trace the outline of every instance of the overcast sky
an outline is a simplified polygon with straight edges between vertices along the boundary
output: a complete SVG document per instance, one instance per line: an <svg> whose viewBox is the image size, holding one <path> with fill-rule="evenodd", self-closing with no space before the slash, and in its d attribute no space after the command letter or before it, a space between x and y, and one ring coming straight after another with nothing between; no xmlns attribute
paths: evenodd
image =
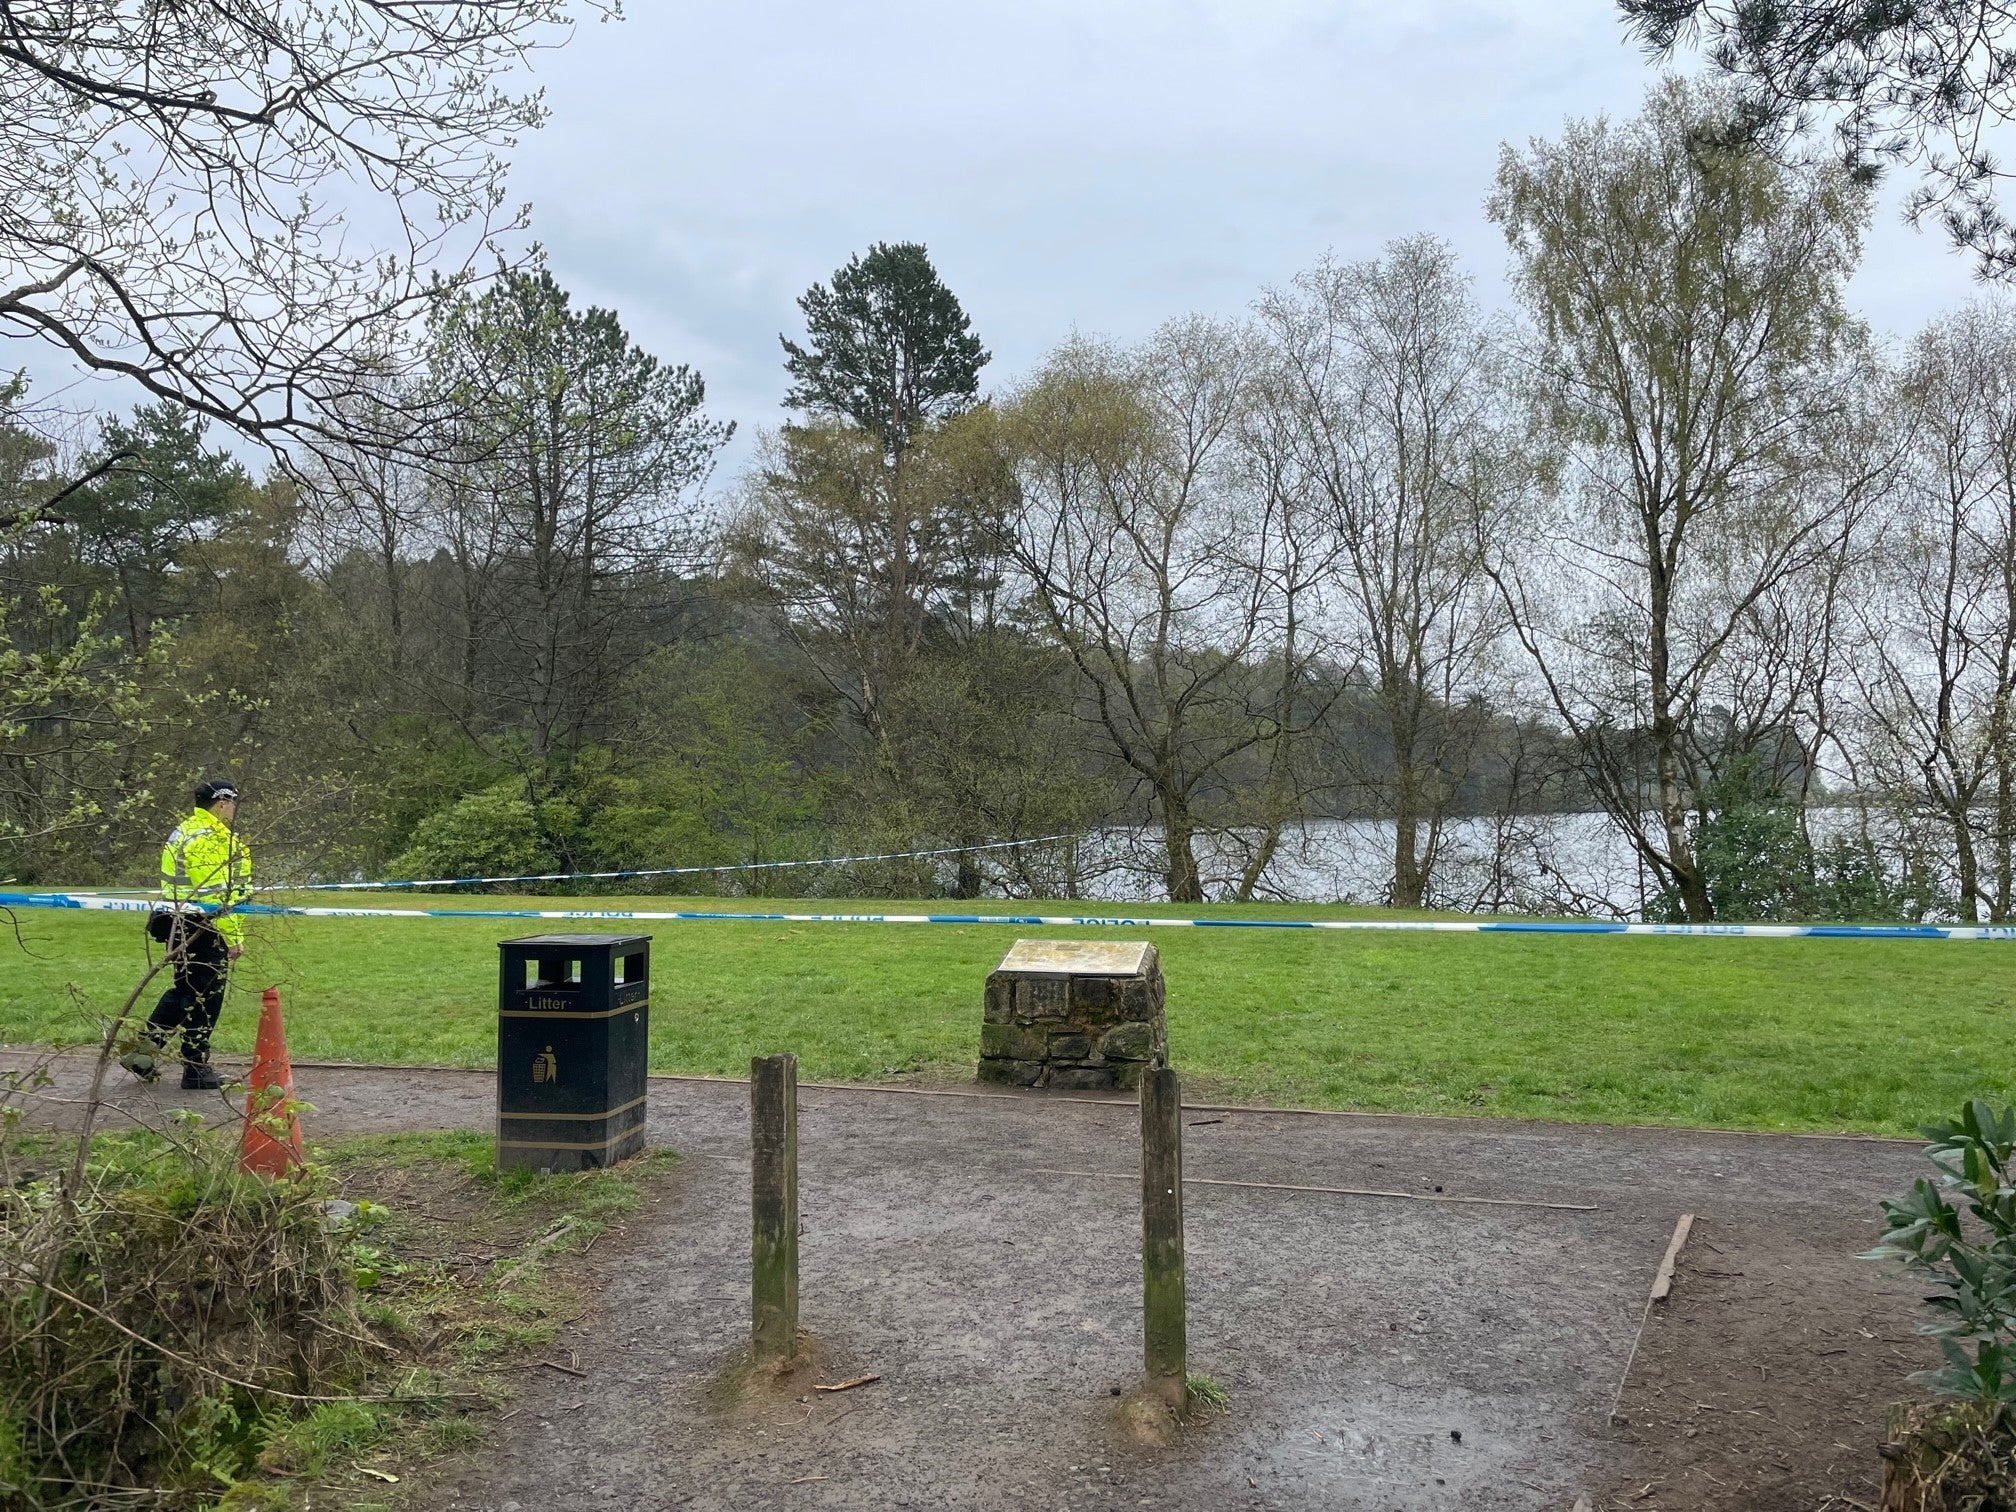
<svg viewBox="0 0 2016 1512"><path fill-rule="evenodd" d="M612 306L648 350L702 370L713 410L750 431L775 422L784 386L777 333L800 334L796 296L875 240L922 240L994 355L987 384L1012 383L1073 330L1131 340L1188 310L1230 315L1326 253L1369 257L1392 238L1429 230L1454 243L1488 303L1503 301L1504 241L1482 213L1501 143L1555 134L1568 116L1635 114L1654 73L1606 0L1236 0L859 0L753 0L712 8L636 0L625 22L582 25L569 45L537 60L554 119L520 149L514 180L561 280L581 298ZM1966 259L1898 220L1899 183L1884 199L1853 297L1878 330L1904 334L1975 291Z"/></svg>
<svg viewBox="0 0 2016 1512"><path fill-rule="evenodd" d="M1074 331L1132 340L1186 311L1239 315L1260 291L1324 256L1370 257L1389 240L1427 230L1453 242L1488 304L1504 301L1505 245L1482 213L1501 143L1557 134L1566 117L1635 114L1655 72L1619 26L1613 0L1136 0L747 0L717 7L634 0L627 21L581 24L568 45L535 58L553 120L519 147L512 184L562 281L580 300L611 306L647 350L703 372L713 413L742 427L717 482L730 483L757 429L781 418L780 332L802 334L795 298L874 241L922 240L994 355L985 383L1011 384ZM1880 332L1903 335L1974 293L1968 260L1898 221L1902 180L1885 194L1853 299ZM78 407L125 408L135 397L118 381L80 381L47 351L26 356L38 393Z"/></svg>

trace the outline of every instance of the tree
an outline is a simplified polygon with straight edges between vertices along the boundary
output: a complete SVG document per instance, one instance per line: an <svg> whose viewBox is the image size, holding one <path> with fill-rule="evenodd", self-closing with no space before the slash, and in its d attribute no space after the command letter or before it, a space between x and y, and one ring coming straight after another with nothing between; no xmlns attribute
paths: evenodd
<svg viewBox="0 0 2016 1512"><path fill-rule="evenodd" d="M567 764L601 714L618 675L656 643L646 626L676 607L679 579L695 570L696 527L691 501L733 426L705 418L703 379L687 366L667 366L632 343L612 311L594 306L579 312L545 267L504 273L480 294L460 297L442 310L434 332L434 379L460 412L458 464L440 473L438 488L463 575L466 639L456 672L472 677L475 713L524 738L530 762Z"/></svg>
<svg viewBox="0 0 2016 1512"><path fill-rule="evenodd" d="M1144 797L1147 814L1161 826L1164 885L1172 901L1202 901L1205 888L1195 849L1200 803L1231 776L1234 762L1279 732L1285 715L1280 681L1290 682L1289 711L1303 702L1291 688L1311 673L1310 647L1289 634L1281 489L1255 489L1238 450L1255 379L1256 355L1245 331L1195 318L1168 326L1140 350L1126 351L1079 340L1061 349L1013 400L1003 421L1020 488L1013 547L1035 613L1078 670L1087 722Z"/></svg>
<svg viewBox="0 0 2016 1512"><path fill-rule="evenodd" d="M1974 252L1984 276L2016 278L2016 230L1997 202L2006 173L1990 147L1997 129L2016 115L2016 10L2002 0L1937 0L1933 3L1900 3L1896 0L1618 0L1631 29L1656 57L1669 58L1681 45L1700 39L1714 68L1740 86L1733 111L1707 127L1728 138L1781 145L1830 113L1839 157L1854 173L1871 180L1886 161L1916 164L1924 178L1907 203L1913 221L1936 215L1955 244Z"/></svg>
<svg viewBox="0 0 2016 1512"><path fill-rule="evenodd" d="M1383 727L1377 747L1343 752L1356 781L1394 821L1392 903L1416 909L1426 901L1447 818L1462 792L1487 722L1472 695L1479 692L1504 615L1481 565L1476 511L1498 515L1496 373L1486 328L1448 246L1428 236L1389 244L1384 259L1342 265L1326 262L1260 302L1261 319L1284 380L1280 397L1300 465L1323 504L1334 547L1333 635L1337 655L1364 672Z"/></svg>
<svg viewBox="0 0 2016 1512"><path fill-rule="evenodd" d="M815 284L798 302L806 321L809 347L780 336L793 384L785 405L811 414L841 417L878 439L885 456L896 465L924 425L968 407L977 398L979 370L990 360L960 303L940 279L923 244L878 243L836 272L830 286Z"/></svg>
<svg viewBox="0 0 2016 1512"><path fill-rule="evenodd" d="M283 0L210 0L200 5L129 5L110 0L0 7L0 267L0 332L41 342L87 370L120 375L200 415L266 440L331 434L329 410L354 390L362 364L433 291L436 275L455 275L503 222L504 164L499 152L543 118L539 97L503 87L532 49L561 37L560 0L342 0L306 7ZM352 222L395 225L394 247L358 239Z"/></svg>
<svg viewBox="0 0 2016 1512"><path fill-rule="evenodd" d="M362 442L341 441L318 448L317 467L301 497L313 564L356 607L361 625L376 625L388 676L397 683L407 675L410 558L425 540L428 469L402 445L382 445L381 439L397 435L402 413L410 410L412 385L394 380L374 394L353 396L337 412L356 417ZM370 567L363 574L345 571L360 554Z"/></svg>
<svg viewBox="0 0 2016 1512"><path fill-rule="evenodd" d="M74 577L74 555L62 520L44 506L63 489L55 447L19 419L27 385L18 378L0 384L0 540L0 874L30 880L47 876L77 838L123 812L136 797L121 781L139 751L158 735L147 718L139 679L144 669L90 595L66 595L64 579Z"/></svg>
<svg viewBox="0 0 2016 1512"><path fill-rule="evenodd" d="M140 406L130 422L107 418L101 422L100 443L93 461L98 480L73 493L64 506L82 564L114 582L133 655L145 654L156 620L173 616L183 598L182 570L190 550L216 528L231 506L234 495L252 486L245 471L226 451L205 449L205 419L172 403Z"/></svg>
<svg viewBox="0 0 2016 1512"><path fill-rule="evenodd" d="M957 459L943 466L941 457L961 450L955 424L977 401L979 371L989 359L956 297L942 282L922 245L879 243L802 296L808 346L780 337L793 383L785 402L809 418L783 428L766 460L747 539L759 544L763 569L788 617L818 626L814 661L851 706L899 781L903 769L888 711L944 604L944 594L970 591L990 500L974 497Z"/></svg>
<svg viewBox="0 0 2016 1512"><path fill-rule="evenodd" d="M2007 920L2016 910L2016 378L2016 313L2002 305L1976 305L1933 324L1916 339L1902 378L1900 416L1908 450L1892 506L1855 598L1865 634L1857 669L1861 711L1870 728L1870 776L1914 795L1947 831L1959 910L1964 919Z"/></svg>
<svg viewBox="0 0 2016 1512"><path fill-rule="evenodd" d="M1589 779L1605 809L1692 921L1712 918L1712 902L1689 835L1696 735L1746 615L1780 585L1812 569L1827 551L1830 525L1872 478L1851 445L1859 329L1845 310L1842 287L1855 262L1868 197L1839 167L1783 168L1753 149L1704 141L1703 128L1726 113L1720 94L1671 80L1652 92L1644 115L1629 124L1572 123L1558 142L1504 149L1491 208L1515 254L1515 283L1535 324L1527 354L1539 488L1522 528L1488 542L1487 566L1556 711L1580 744Z"/></svg>
<svg viewBox="0 0 2016 1512"><path fill-rule="evenodd" d="M899 704L921 658L990 624L1001 577L1000 527L1009 488L991 439L992 417L984 410L946 418L912 440L901 472L888 465L876 439L858 426L832 421L786 426L765 444L734 545L742 567L756 577L809 661L846 705L889 774L900 781L911 769Z"/></svg>

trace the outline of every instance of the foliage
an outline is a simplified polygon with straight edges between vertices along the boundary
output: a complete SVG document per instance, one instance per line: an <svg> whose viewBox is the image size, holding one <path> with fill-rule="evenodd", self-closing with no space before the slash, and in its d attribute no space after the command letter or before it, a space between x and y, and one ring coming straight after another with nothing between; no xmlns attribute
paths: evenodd
<svg viewBox="0 0 2016 1512"><path fill-rule="evenodd" d="M552 836L572 827L572 807L556 800L536 805L525 798L523 784L508 780L428 815L415 829L410 845L387 865L392 876L405 879L477 876L513 876L549 873L560 868Z"/></svg>
<svg viewBox="0 0 2016 1512"><path fill-rule="evenodd" d="M1975 252L1983 275L2005 279L2016 273L2016 232L1997 200L2006 171L1981 144L2016 114L2010 81L2016 66L2016 18L2001 0L1945 0L1932 4L1872 0L1620 0L1621 11L1654 54L1670 56L1683 42L1703 41L1713 67L1740 84L1739 103L1722 129L1724 136L1785 147L1822 112L1832 114L1835 143L1844 164L1869 179L1887 162L1914 162L1925 178L1906 203L1913 220L1936 216L1956 244Z"/></svg>
<svg viewBox="0 0 2016 1512"><path fill-rule="evenodd" d="M1945 1402L1893 1410L1889 1439L1879 1450L1886 1462L1883 1512L1997 1512L2016 1505L2016 1436L2005 1413L1974 1404Z"/></svg>
<svg viewBox="0 0 2016 1512"><path fill-rule="evenodd" d="M195 1506L252 1469L273 1427L320 1394L344 1391L361 1375L368 1347L357 1312L352 1232L326 1219L324 1177L278 1182L238 1173L232 1141L203 1131L193 1113L173 1136L95 1141L83 1166L83 1182L21 1164L0 1137L7 1184L0 1198L0 1470L14 1504L38 1509L100 1504L122 1488L151 1487L162 1506Z"/></svg>
<svg viewBox="0 0 2016 1512"><path fill-rule="evenodd" d="M780 336L793 384L785 403L813 414L842 417L876 440L885 456L900 457L926 424L967 407L977 395L979 370L990 360L960 303L942 281L922 244L877 243L836 272L830 286L816 284L798 300L808 328L805 347Z"/></svg>
<svg viewBox="0 0 2016 1512"><path fill-rule="evenodd" d="M1997 1108L1978 1098L1967 1103L1957 1119L1926 1125L1922 1132L1932 1142L1926 1152L1938 1175L1917 1180L1906 1198L1884 1202L1885 1238L1866 1258L1901 1261L1908 1271L1931 1281L1941 1292L1926 1299L1936 1318L1919 1329L1938 1340L1945 1364L1913 1376L1942 1395L1957 1398L1998 1416L2006 1432L2016 1433L2016 1107Z"/></svg>

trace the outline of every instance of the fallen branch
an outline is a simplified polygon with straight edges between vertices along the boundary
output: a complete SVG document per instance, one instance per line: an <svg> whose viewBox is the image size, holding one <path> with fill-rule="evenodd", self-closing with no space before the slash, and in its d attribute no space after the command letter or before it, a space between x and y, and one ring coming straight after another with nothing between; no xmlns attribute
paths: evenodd
<svg viewBox="0 0 2016 1512"><path fill-rule="evenodd" d="M834 1393L847 1391L874 1383L881 1379L880 1375L870 1373L832 1384L815 1384L813 1388L817 1392Z"/></svg>
<svg viewBox="0 0 2016 1512"><path fill-rule="evenodd" d="M1284 1191L1311 1194L1367 1197L1465 1205L1485 1205L1583 1212L1598 1211L1597 1205L1548 1202L1534 1200L1460 1196L1377 1189L1362 1189L1229 1180L1185 1176L1183 1184L1250 1189ZM1139 1181L1138 1173L1035 1168L1031 1173L1091 1178Z"/></svg>

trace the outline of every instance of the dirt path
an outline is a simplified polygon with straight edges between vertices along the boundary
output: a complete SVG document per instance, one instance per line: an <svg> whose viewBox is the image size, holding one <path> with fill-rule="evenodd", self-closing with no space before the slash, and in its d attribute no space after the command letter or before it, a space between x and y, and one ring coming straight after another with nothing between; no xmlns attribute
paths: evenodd
<svg viewBox="0 0 2016 1512"><path fill-rule="evenodd" d="M1050 1173L1135 1169L1133 1109L1043 1094L932 1097L853 1089L801 1091L803 1322L822 1346L826 1381L876 1371L879 1384L754 1415L720 1412L706 1387L747 1333L747 1091L738 1084L653 1080L651 1136L681 1151L681 1169L652 1206L588 1256L595 1307L566 1342L588 1375L528 1374L520 1404L481 1453L427 1472L424 1506L509 1512L602 1508L1555 1509L1586 1493L1600 1509L1817 1509L1833 1494L1870 1500L1883 1407L1927 1353L1912 1333L1911 1290L1851 1255L1868 1244L1877 1199L1905 1188L1921 1159L1908 1144L1471 1121L1194 1111L1186 1122L1186 1172L1194 1177L1594 1204L1593 1213L1195 1186L1188 1190L1192 1364L1227 1387L1231 1408L1171 1452L1122 1449L1108 1426L1113 1392L1139 1371L1138 1197L1131 1182ZM302 1068L300 1093L317 1107L310 1135L489 1124L494 1103L487 1075ZM1660 1256L1680 1212L1699 1215L1673 1297L1649 1321L1614 1426L1609 1416ZM123 1085L120 1106L143 1119L198 1098ZM41 1116L62 1117L79 1088L66 1067Z"/></svg>

